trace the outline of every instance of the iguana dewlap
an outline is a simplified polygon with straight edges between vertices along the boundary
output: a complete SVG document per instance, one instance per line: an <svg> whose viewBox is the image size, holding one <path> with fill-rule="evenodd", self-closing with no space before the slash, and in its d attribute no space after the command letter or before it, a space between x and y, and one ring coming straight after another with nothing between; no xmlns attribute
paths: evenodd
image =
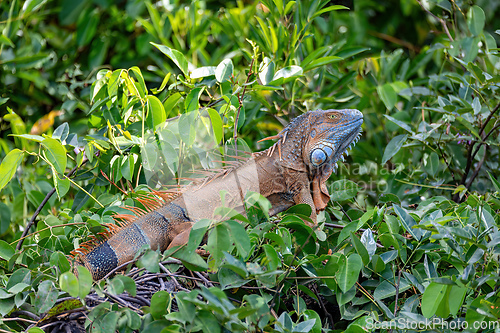
<svg viewBox="0 0 500 333"><path fill-rule="evenodd" d="M325 183L336 167L336 163L359 137L363 120L362 113L357 110L319 110L308 112L296 118L277 135L270 138L278 140L272 147L264 151L252 154L251 158L237 166L186 187L180 193L173 195L155 192L150 196L139 199L145 208L129 207L136 215L119 214L114 216L118 225L109 225L104 240L92 239L71 253L75 256L76 263L87 267L96 281L120 265L131 260L147 245L154 249L162 250L187 243L190 230L194 222L202 218L212 218L215 208L222 206L220 191L226 192L224 205L230 202L237 203L247 191L258 191L272 203L271 215L284 211L295 204L306 203L312 207L311 220L316 222L317 212L325 209L330 197Z"/></svg>

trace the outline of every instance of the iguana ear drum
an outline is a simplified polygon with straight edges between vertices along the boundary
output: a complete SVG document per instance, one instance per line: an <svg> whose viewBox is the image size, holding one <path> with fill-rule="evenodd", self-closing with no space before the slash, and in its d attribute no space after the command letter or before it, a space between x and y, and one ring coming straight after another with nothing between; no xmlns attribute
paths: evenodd
<svg viewBox="0 0 500 333"><path fill-rule="evenodd" d="M327 154L320 148L316 148L318 149L314 149L311 153L310 158L311 163L315 166L319 166L325 162L327 158Z"/></svg>

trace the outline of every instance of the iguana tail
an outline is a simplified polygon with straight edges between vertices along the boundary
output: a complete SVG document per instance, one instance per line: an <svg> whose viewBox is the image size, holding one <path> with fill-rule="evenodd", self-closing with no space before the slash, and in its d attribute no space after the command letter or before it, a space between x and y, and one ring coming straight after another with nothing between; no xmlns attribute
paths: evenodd
<svg viewBox="0 0 500 333"><path fill-rule="evenodd" d="M116 214L114 218L117 224L106 224L107 230L96 237L82 244L81 247L71 252L75 259L76 265L83 265L89 270L94 280L101 279L114 269L131 260L145 248L149 247L154 250L159 249L163 251L168 248L187 243L192 224L186 213L186 209L163 193L155 192L150 196L146 196L138 199L146 209L131 207L125 207L135 213L135 215L123 214Z"/></svg>

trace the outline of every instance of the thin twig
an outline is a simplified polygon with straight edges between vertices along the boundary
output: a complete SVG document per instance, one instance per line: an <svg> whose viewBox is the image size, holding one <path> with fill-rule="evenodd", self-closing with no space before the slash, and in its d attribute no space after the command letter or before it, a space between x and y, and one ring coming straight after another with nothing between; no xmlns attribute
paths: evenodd
<svg viewBox="0 0 500 333"><path fill-rule="evenodd" d="M30 229L34 224L35 228L37 224L35 220L48 201L56 191L56 190L55 186L46 196L42 201L33 215L31 219L23 232L19 241L16 247L16 250L20 250L26 236L29 232ZM77 164L66 176L68 178L72 176L76 171L79 167ZM86 157L84 157L80 166L83 166L88 160Z"/></svg>
<svg viewBox="0 0 500 333"><path fill-rule="evenodd" d="M430 11L426 8L422 4L419 0L416 0L417 2L423 10L432 16L439 21L440 21L441 24L450 41L452 42L454 41L449 31L445 21L441 18L437 16Z"/></svg>
<svg viewBox="0 0 500 333"><path fill-rule="evenodd" d="M395 305L394 310L394 315L395 317L397 312L398 306L397 306L399 290L401 274L401 270L398 270L398 281L396 285Z"/></svg>
<svg viewBox="0 0 500 333"><path fill-rule="evenodd" d="M477 176L481 168L485 161L487 153L488 147L489 146L485 146L485 149L484 154L477 166L474 172L469 180L466 185L467 190L468 189L471 187L472 183Z"/></svg>

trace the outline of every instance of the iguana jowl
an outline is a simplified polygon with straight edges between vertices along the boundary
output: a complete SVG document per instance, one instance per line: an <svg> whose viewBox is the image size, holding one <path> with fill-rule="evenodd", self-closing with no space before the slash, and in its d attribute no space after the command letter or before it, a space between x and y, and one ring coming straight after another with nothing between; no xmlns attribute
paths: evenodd
<svg viewBox="0 0 500 333"><path fill-rule="evenodd" d="M138 199L145 208L129 207L136 215L120 214L114 215L118 225L108 225L108 231L104 239L92 239L71 253L75 256L76 263L87 267L95 280L101 279L116 267L134 258L144 245L148 245L153 249L162 250L187 243L190 230L194 222L201 218L212 218L214 209L222 205L220 192L225 191L235 198L249 190L256 189L272 203L271 215L284 211L295 204L306 203L312 207L311 220L316 223L317 212L324 210L330 198L325 182L336 168L336 163L359 138L363 119L362 113L357 110L317 110L308 112L296 118L278 134L267 139L277 139L276 143L269 149L254 154L245 162L238 166L185 187L180 193L172 194L153 192L152 196ZM239 189L234 187L230 177L237 177Z"/></svg>

